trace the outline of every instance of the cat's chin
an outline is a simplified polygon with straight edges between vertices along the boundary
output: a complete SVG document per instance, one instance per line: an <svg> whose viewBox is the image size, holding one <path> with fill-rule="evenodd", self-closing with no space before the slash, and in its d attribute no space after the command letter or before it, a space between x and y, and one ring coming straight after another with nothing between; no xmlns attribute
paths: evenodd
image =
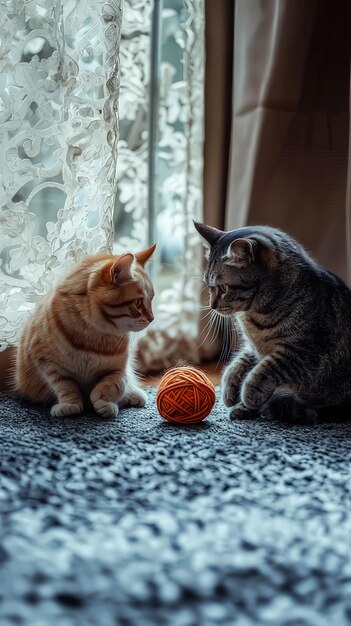
<svg viewBox="0 0 351 626"><path fill-rule="evenodd" d="M141 323L137 324L133 330L133 332L140 332L147 328L150 324L150 322L145 322L147 323Z"/></svg>
<svg viewBox="0 0 351 626"><path fill-rule="evenodd" d="M114 324L115 328L115 330L114 334L118 336L123 336L128 334L132 332L134 333L143 331L144 329L148 327L150 323L146 322L147 323L134 323L136 324L131 323L130 325L128 324L122 327L118 327L116 323Z"/></svg>

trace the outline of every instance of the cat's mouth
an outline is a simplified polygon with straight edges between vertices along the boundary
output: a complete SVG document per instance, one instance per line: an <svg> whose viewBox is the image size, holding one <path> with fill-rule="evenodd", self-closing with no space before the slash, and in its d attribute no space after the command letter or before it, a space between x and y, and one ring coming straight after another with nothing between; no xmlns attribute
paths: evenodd
<svg viewBox="0 0 351 626"><path fill-rule="evenodd" d="M221 309L212 309L219 315L225 317L232 315L233 315L233 313L232 309L228 308L223 308Z"/></svg>

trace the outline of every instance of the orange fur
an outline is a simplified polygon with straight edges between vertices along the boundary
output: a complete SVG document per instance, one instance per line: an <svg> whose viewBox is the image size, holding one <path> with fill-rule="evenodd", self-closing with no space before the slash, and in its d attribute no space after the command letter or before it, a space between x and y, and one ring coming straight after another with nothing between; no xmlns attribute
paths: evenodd
<svg viewBox="0 0 351 626"><path fill-rule="evenodd" d="M153 287L150 279L144 270L144 265L153 253L155 246L135 255L129 254L118 256L100 255L85 257L55 289L42 300L24 326L20 338L16 358L14 387L17 392L34 402L53 405L50 413L55 416L79 414L83 411L84 401L88 399L98 414L104 417L112 417L118 415L118 405L145 406L146 395L137 385L137 380L133 371L129 334L143 329L153 320L152 309Z"/></svg>

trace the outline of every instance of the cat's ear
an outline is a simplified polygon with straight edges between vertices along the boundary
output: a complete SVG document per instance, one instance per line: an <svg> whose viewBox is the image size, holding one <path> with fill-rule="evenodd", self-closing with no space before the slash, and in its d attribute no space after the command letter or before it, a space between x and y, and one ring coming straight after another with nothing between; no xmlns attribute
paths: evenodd
<svg viewBox="0 0 351 626"><path fill-rule="evenodd" d="M142 251L135 254L135 256L137 263L143 266L144 268L144 266L154 253L157 244L155 244L150 247Z"/></svg>
<svg viewBox="0 0 351 626"><path fill-rule="evenodd" d="M224 232L208 225L196 222L193 220L194 225L196 229L203 238L212 246L216 243L216 242L224 233Z"/></svg>
<svg viewBox="0 0 351 626"><path fill-rule="evenodd" d="M238 267L245 267L249 265L255 261L257 250L257 241L250 239L235 239L229 246L226 255L224 255L223 260L224 264L233 266Z"/></svg>
<svg viewBox="0 0 351 626"><path fill-rule="evenodd" d="M126 253L117 258L117 259L113 264L110 269L110 277L112 282L116 284L120 284L128 282L132 280L132 275L131 271L132 265L134 261L134 255L130 253Z"/></svg>

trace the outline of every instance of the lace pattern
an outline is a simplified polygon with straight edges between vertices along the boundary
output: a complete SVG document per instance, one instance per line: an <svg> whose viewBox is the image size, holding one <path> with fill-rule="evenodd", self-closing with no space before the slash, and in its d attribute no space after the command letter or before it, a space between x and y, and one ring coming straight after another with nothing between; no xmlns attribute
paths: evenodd
<svg viewBox="0 0 351 626"><path fill-rule="evenodd" d="M173 47L178 45L181 50L182 76L172 59L162 56L160 70L159 136L158 147L158 195L156 222L159 258L164 244L165 252L175 238L179 247L179 257L165 280L165 266L158 260L154 269L156 321L138 341L138 360L141 370L158 370L171 365L178 359L196 361L200 359L199 342L200 269L202 259L199 239L191 220L202 220L202 210L204 46L204 11L203 0L186 0L180 13L168 8L163 9L163 41L167 37ZM150 55L151 22L152 2L136 3L127 2L125 10L120 53L121 61L120 125L121 131L117 169L118 182L116 208L116 251L137 249L147 245L147 189L148 129L147 124L149 88L149 68L146 62Z"/></svg>
<svg viewBox="0 0 351 626"><path fill-rule="evenodd" d="M71 266L84 255L112 249L113 235L113 207L115 194L116 148L118 132L119 59L118 55L122 17L121 0L86 0L82 3L71 0L49 0L33 2L18 0L2 4L0 15L3 38L0 59L0 173L0 245L2 249L0 272L0 329L3 348L16 342L20 327L37 300L52 287Z"/></svg>

